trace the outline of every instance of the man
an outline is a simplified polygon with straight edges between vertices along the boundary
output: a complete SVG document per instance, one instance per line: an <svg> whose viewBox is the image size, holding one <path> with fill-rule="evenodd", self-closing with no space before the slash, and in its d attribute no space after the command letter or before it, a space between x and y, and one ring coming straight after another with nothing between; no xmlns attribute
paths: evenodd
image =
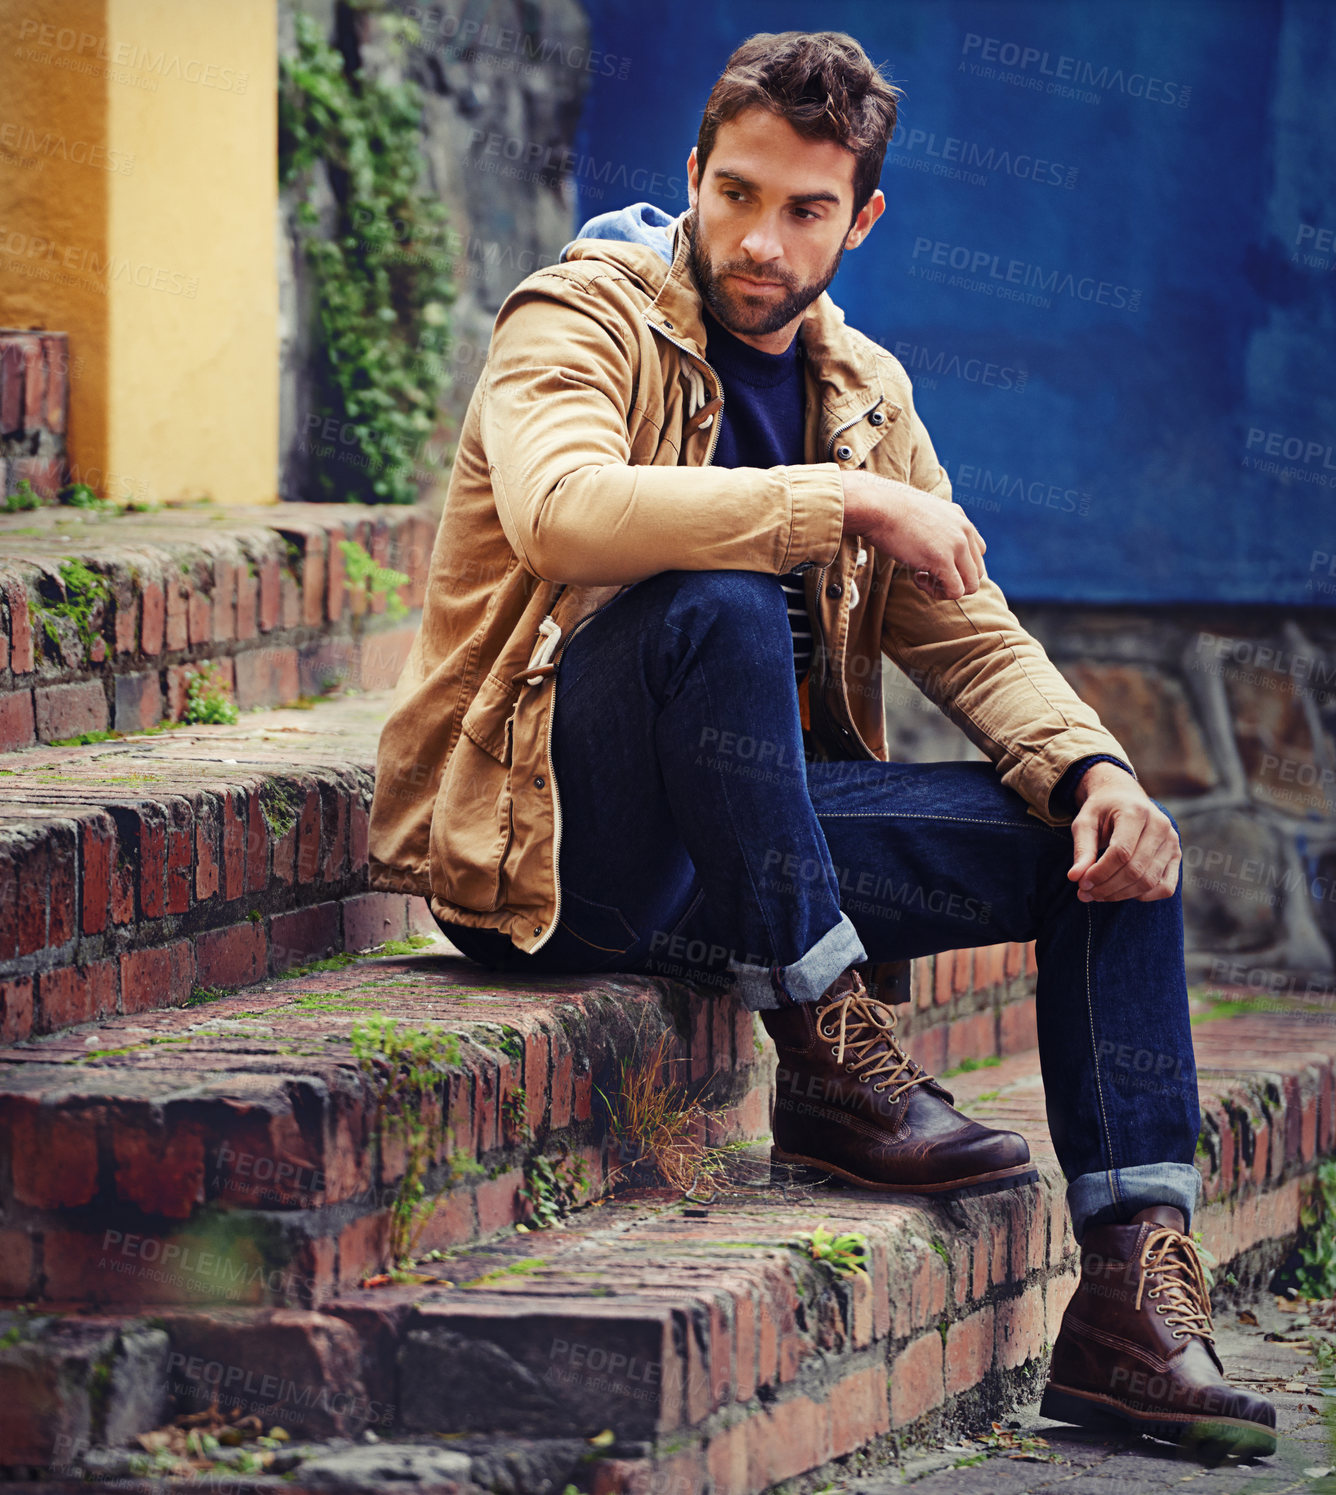
<svg viewBox="0 0 1336 1495"><path fill-rule="evenodd" d="M877 185L898 94L845 35L755 36L735 52L710 97L688 166L691 211L677 222L645 206L601 220L506 300L465 423L434 552L423 625L382 736L370 839L374 885L421 893L464 954L496 967L529 971L660 970L719 981L762 1018L780 1053L773 1157L875 1190L931 1194L1012 1186L1035 1178L1024 1138L970 1121L895 1039L893 1009L868 995L857 966L998 940L1037 940L1039 1039L1050 1123L1083 1256L1083 1278L1060 1335L1045 1407L1055 1416L1263 1452L1274 1448L1274 1409L1225 1382L1212 1344L1209 1300L1189 1228L1201 1181L1193 1164L1199 1121L1184 977L1177 830L1137 784L1126 754L1018 624L986 572L984 539L955 504L899 362L846 325L824 289L886 207ZM879 672L884 651L983 749L992 764L888 764Z"/></svg>

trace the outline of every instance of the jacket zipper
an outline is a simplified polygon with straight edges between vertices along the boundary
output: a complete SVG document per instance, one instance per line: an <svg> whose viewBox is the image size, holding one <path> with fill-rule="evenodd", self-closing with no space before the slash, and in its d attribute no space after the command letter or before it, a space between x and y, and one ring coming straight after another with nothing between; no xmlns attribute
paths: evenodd
<svg viewBox="0 0 1336 1495"><path fill-rule="evenodd" d="M560 799L554 769L552 753L552 738L555 713L555 677L553 677L554 700L549 710L546 752L547 762L547 778L552 794L554 828L553 833L553 855L556 895L553 916L549 927L529 953L537 953L550 939L559 925L561 909L560 854L562 825ZM703 359L655 327L655 330L682 353L703 366L716 385L720 408L715 414L705 461L702 466L711 465L717 444L722 422L724 394L721 380L711 366ZM585 625L604 609L599 608L578 623L566 640L563 651Z"/></svg>

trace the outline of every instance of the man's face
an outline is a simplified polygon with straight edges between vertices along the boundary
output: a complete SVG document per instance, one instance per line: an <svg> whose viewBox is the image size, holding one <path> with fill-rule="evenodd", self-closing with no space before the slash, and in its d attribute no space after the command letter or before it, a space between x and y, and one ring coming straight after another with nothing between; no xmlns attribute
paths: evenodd
<svg viewBox="0 0 1336 1495"><path fill-rule="evenodd" d="M693 149L688 164L689 194L695 217L692 244L692 268L704 301L717 320L742 340L766 351L782 351L789 345L803 312L831 282L844 251L860 243L885 206L879 190L852 221L855 156L834 142L805 140L785 119L757 106L721 125L703 171Z"/></svg>

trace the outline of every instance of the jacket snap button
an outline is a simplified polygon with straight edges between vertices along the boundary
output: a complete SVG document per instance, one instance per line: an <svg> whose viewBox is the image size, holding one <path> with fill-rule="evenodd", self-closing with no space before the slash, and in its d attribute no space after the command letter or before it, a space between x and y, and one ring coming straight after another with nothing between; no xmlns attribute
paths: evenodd
<svg viewBox="0 0 1336 1495"><path fill-rule="evenodd" d="M837 598L841 596L844 588L840 582L832 582L826 589L827 596L831 598Z"/></svg>
<svg viewBox="0 0 1336 1495"><path fill-rule="evenodd" d="M835 452L836 457L841 461L846 461L852 457L852 448L847 445L840 445Z"/></svg>
<svg viewBox="0 0 1336 1495"><path fill-rule="evenodd" d="M545 786L545 778L541 775L535 777L534 782L535 787L542 790Z"/></svg>
<svg viewBox="0 0 1336 1495"><path fill-rule="evenodd" d="M872 412L869 418L871 423L877 427L884 423L886 418L884 412L877 410Z"/></svg>
<svg viewBox="0 0 1336 1495"><path fill-rule="evenodd" d="M543 932L541 926L536 926L533 931L533 935L537 936Z"/></svg>

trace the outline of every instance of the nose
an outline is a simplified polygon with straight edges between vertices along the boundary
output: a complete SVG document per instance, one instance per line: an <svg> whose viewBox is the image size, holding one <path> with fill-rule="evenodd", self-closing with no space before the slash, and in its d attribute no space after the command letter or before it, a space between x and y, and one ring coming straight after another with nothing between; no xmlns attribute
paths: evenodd
<svg viewBox="0 0 1336 1495"><path fill-rule="evenodd" d="M741 248L753 262L761 264L777 259L781 256L782 248L776 224L768 216L755 220L741 242Z"/></svg>

